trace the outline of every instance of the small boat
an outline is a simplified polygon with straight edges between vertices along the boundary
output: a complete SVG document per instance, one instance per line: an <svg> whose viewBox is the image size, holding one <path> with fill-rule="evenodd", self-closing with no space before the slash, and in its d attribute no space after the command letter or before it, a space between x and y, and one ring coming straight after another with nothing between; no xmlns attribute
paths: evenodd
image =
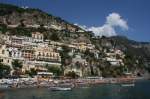
<svg viewBox="0 0 150 99"><path fill-rule="evenodd" d="M134 87L135 86L134 82L133 84L121 84L122 87Z"/></svg>
<svg viewBox="0 0 150 99"><path fill-rule="evenodd" d="M49 89L52 91L71 91L73 89L69 87L50 87Z"/></svg>

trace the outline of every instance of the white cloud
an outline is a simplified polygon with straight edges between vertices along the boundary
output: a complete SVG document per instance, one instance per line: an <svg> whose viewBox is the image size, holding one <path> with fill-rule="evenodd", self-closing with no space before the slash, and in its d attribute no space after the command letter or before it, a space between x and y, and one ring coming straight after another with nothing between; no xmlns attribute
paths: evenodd
<svg viewBox="0 0 150 99"><path fill-rule="evenodd" d="M106 24L109 24L111 26L118 26L122 28L123 29L124 29L128 30L128 26L126 21L123 19L121 17L118 13L111 13L110 15L109 13L109 17L108 15L106 19Z"/></svg>
<svg viewBox="0 0 150 99"><path fill-rule="evenodd" d="M96 36L103 36L104 35L110 37L108 36L112 36L116 35L116 33L115 29L111 26L107 24L106 24L101 27L92 27L88 28L88 31L93 31L91 32L95 33Z"/></svg>
<svg viewBox="0 0 150 99"><path fill-rule="evenodd" d="M95 33L96 36L104 36L102 35L107 36L109 36L107 37L112 36L118 35L117 34L115 30L115 27L119 27L124 30L128 30L129 26L128 28L127 22L123 19L121 17L118 13L113 13L109 14L106 18L106 21L104 25L103 26L93 27L88 27L84 25L74 24L77 25L82 28L88 31L93 31L91 32Z"/></svg>

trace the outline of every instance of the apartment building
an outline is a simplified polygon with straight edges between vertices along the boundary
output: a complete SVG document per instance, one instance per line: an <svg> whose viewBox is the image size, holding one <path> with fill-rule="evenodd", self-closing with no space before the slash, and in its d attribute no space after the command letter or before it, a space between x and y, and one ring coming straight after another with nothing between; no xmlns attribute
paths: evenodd
<svg viewBox="0 0 150 99"><path fill-rule="evenodd" d="M52 48L47 46L48 47L37 47L35 50L35 54L36 60L40 61L53 62L60 62L61 60L59 53L57 52Z"/></svg>
<svg viewBox="0 0 150 99"><path fill-rule="evenodd" d="M32 34L33 42L43 42L44 40L44 35L42 33L38 32L33 32Z"/></svg>

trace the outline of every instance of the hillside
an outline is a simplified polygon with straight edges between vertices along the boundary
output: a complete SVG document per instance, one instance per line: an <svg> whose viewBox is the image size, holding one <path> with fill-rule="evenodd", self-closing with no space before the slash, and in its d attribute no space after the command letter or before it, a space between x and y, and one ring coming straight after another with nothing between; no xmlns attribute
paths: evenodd
<svg viewBox="0 0 150 99"><path fill-rule="evenodd" d="M56 17L47 13L44 12L38 9L24 8L20 8L16 6L4 4L0 4L0 13L1 11L0 16L1 16L0 19L0 23L6 24L9 25L20 25L22 24L26 26L35 25L41 25L46 27L46 25L48 29L49 28L53 25L55 26L53 27L54 29L56 25L56 28L59 27L58 29L62 29L60 30L66 29L74 31L80 30L82 29L66 21L61 19L60 17Z"/></svg>
<svg viewBox="0 0 150 99"><path fill-rule="evenodd" d="M39 31L43 33L45 35L45 39L51 39L51 37L53 34L57 36L55 40L65 42L70 42L74 41L78 42L82 41L86 42L90 42L89 37L92 34L88 33L79 27L68 22L60 18L44 12L38 9L26 8L20 8L16 6L5 4L0 4L0 29L1 29L3 33L9 32L10 35L17 34L15 35L20 35L31 36L31 32L35 31Z"/></svg>
<svg viewBox="0 0 150 99"><path fill-rule="evenodd" d="M135 65L140 66L141 64L141 67L150 67L150 43L148 42L139 42L132 40L128 39L127 37L121 36L115 36L111 37L105 37L93 39L93 44L94 42L97 47L98 48L100 49L105 48L112 49L110 48L118 49L122 50L126 55L127 56L129 56L133 63L131 64L132 66ZM140 64L137 65L136 62L136 60L138 60Z"/></svg>
<svg viewBox="0 0 150 99"><path fill-rule="evenodd" d="M79 65L81 71L84 67L85 72L89 75L115 76L115 77L119 75L119 76L123 75L123 71L122 71L124 67L128 67L131 72L143 70L149 70L150 72L150 43L146 42L138 42L134 41L122 36L106 37L102 36L104 37L99 38L94 36L94 33L86 31L77 26L74 25L60 18L44 12L38 9L24 8L20 8L16 6L5 4L0 4L0 31L2 34L6 34L10 36L14 35L19 36L24 36L31 37L32 32L39 32L43 34L44 36L44 40L48 40L55 41L63 43L67 45L76 43L82 50L77 49L76 47L73 49L66 48L63 46L66 51L62 52L60 52L62 63L62 68L66 68L70 66L72 66L72 61L76 59L75 56L79 56L76 58L81 58L80 60L86 61L87 63L87 67L82 65L78 63L73 65ZM119 66L114 65L114 67L110 64L112 60L106 60L111 58L114 60L113 61L118 62ZM86 47L90 47L91 48L92 45L92 49L88 49L84 50L84 52L82 48ZM117 53L118 49L121 53L119 57ZM69 56L68 52L72 54L72 56ZM109 53L114 54L109 56L106 54L111 54ZM2 39L0 41L1 42L3 43ZM78 43L82 45L78 45L78 44ZM60 46L55 46L58 47Z"/></svg>

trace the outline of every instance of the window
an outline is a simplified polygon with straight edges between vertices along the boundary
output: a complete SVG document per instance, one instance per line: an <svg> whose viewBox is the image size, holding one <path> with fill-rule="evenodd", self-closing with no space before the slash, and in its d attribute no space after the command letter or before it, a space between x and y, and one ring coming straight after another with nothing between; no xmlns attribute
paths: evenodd
<svg viewBox="0 0 150 99"><path fill-rule="evenodd" d="M41 41L43 38L43 36L41 36Z"/></svg>
<svg viewBox="0 0 150 99"><path fill-rule="evenodd" d="M41 37L39 34L37 39L40 39Z"/></svg>
<svg viewBox="0 0 150 99"><path fill-rule="evenodd" d="M39 56L41 56L41 53L39 51Z"/></svg>
<svg viewBox="0 0 150 99"><path fill-rule="evenodd" d="M2 54L5 54L5 50L2 50Z"/></svg>
<svg viewBox="0 0 150 99"><path fill-rule="evenodd" d="M3 62L3 59L0 59L0 62Z"/></svg>
<svg viewBox="0 0 150 99"><path fill-rule="evenodd" d="M16 52L14 52L14 57L16 54Z"/></svg>
<svg viewBox="0 0 150 99"><path fill-rule="evenodd" d="M47 52L46 56L49 57L49 54Z"/></svg>

